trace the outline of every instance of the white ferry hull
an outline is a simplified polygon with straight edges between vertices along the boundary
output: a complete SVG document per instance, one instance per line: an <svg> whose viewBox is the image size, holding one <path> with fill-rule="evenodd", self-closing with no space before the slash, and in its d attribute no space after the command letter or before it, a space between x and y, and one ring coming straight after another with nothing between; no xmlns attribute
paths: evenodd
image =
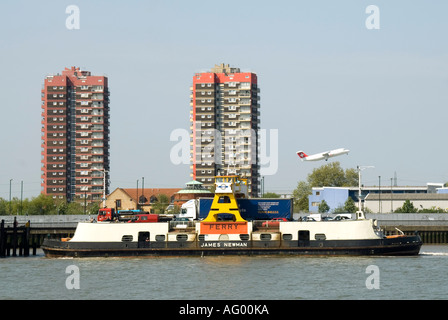
<svg viewBox="0 0 448 320"><path fill-rule="evenodd" d="M73 238L68 241L64 241L53 239L45 239L42 248L47 257L101 257L124 256L195 256L218 255L361 255L418 255L422 242L420 236L416 235L401 236L390 238L382 236L371 220L354 220L352 221L326 222L282 222L277 229L254 230L252 222L240 223L236 226L231 223L208 223L206 229L198 222L194 228L179 230L171 230L168 222L160 223L80 223Z"/></svg>

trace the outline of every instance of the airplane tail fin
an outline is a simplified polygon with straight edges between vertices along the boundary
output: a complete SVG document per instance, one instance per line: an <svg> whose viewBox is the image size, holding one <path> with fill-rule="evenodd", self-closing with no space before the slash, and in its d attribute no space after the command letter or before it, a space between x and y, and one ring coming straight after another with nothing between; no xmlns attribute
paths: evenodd
<svg viewBox="0 0 448 320"><path fill-rule="evenodd" d="M297 154L299 156L302 161L307 157L308 157L308 155L302 151L298 151Z"/></svg>

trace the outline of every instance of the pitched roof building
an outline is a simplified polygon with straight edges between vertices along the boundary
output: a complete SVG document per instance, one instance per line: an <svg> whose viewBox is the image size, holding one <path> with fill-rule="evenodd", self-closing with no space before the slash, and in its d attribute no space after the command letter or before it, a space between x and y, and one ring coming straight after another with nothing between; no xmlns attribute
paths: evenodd
<svg viewBox="0 0 448 320"><path fill-rule="evenodd" d="M166 195L169 199L169 203L166 205L173 203L174 199L174 195L182 189L178 188L146 188L142 189L132 188L117 188L111 193L107 196L106 203L106 207L110 208L114 208L118 210L133 210L140 209L151 212L152 206L155 203L159 201L160 195Z"/></svg>

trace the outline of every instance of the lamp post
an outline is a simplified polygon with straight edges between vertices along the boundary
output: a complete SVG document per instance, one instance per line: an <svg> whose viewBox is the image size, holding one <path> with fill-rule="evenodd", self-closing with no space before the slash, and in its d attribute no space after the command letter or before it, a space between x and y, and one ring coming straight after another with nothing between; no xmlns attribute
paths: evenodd
<svg viewBox="0 0 448 320"><path fill-rule="evenodd" d="M381 176L379 176L379 213L382 213L381 200Z"/></svg>
<svg viewBox="0 0 448 320"><path fill-rule="evenodd" d="M86 214L87 202L86 204L87 198L87 191L84 191L84 215Z"/></svg>
<svg viewBox="0 0 448 320"><path fill-rule="evenodd" d="M139 198L138 194L139 190L138 192L139 188L139 181L137 178L137 186L136 199L137 197L136 202L136 209L139 210L139 201L138 197Z"/></svg>
<svg viewBox="0 0 448 320"><path fill-rule="evenodd" d="M265 196L264 195L264 186L265 178L266 177L262 176L261 181L261 197Z"/></svg>
<svg viewBox="0 0 448 320"><path fill-rule="evenodd" d="M11 187L13 179L10 179L9 194L9 212L10 216L12 214L11 201Z"/></svg>
<svg viewBox="0 0 448 320"><path fill-rule="evenodd" d="M142 177L142 197L141 197L143 200L143 206L144 204L144 177ZM139 198L139 204L140 202L140 196Z"/></svg>
<svg viewBox="0 0 448 320"><path fill-rule="evenodd" d="M24 214L23 213L23 179L21 182L21 195L20 210L20 215Z"/></svg>
<svg viewBox="0 0 448 320"><path fill-rule="evenodd" d="M361 171L368 168L374 168L374 166L357 166L358 174L359 185L358 196L358 210L361 211L362 211L362 207L361 192L362 194L361 185L362 187L361 180Z"/></svg>
<svg viewBox="0 0 448 320"><path fill-rule="evenodd" d="M107 174L106 174L108 171L104 169L103 170L103 208L107 207L106 206L106 182Z"/></svg>
<svg viewBox="0 0 448 320"><path fill-rule="evenodd" d="M391 178L391 213L393 213L393 178Z"/></svg>

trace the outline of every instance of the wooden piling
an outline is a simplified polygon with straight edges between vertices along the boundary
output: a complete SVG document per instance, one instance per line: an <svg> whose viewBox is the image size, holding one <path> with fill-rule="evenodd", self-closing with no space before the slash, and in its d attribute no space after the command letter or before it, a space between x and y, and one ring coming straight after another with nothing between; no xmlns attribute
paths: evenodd
<svg viewBox="0 0 448 320"><path fill-rule="evenodd" d="M6 255L6 235L5 226L5 222L2 218L0 226L0 257L5 257Z"/></svg>
<svg viewBox="0 0 448 320"><path fill-rule="evenodd" d="M23 226L18 226L18 223L16 217L14 217L14 221L12 227L5 226L5 222L2 218L0 225L0 258L5 257L13 256L14 257L20 256L27 257L30 255L30 245L33 249L33 255L36 255L37 247L40 246L39 239L39 235L33 235L31 232L31 226L29 221Z"/></svg>
<svg viewBox="0 0 448 320"><path fill-rule="evenodd" d="M15 216L14 218L13 228L12 243L12 256L15 257L17 256L17 220Z"/></svg>
<svg viewBox="0 0 448 320"><path fill-rule="evenodd" d="M29 240L30 232L30 221L29 219L25 226L24 235L23 248L24 252L24 256L27 257L29 256L29 246L30 238Z"/></svg>
<svg viewBox="0 0 448 320"><path fill-rule="evenodd" d="M37 239L38 235L34 235L33 233L32 238L32 253L35 257L36 254L37 248Z"/></svg>

